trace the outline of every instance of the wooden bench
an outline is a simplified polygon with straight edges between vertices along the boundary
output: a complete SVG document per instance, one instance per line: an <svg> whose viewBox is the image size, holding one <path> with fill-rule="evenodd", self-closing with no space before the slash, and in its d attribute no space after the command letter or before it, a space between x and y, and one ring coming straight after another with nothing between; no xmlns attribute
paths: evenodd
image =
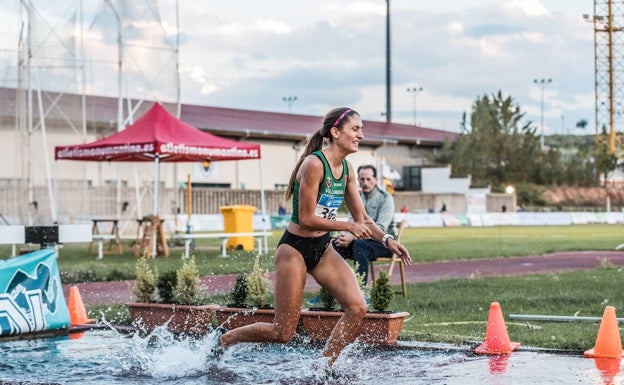
<svg viewBox="0 0 624 385"><path fill-rule="evenodd" d="M104 244L106 241L111 242L117 245L119 254L123 254L123 247L120 240L118 236L114 234L92 234L92 244L95 243L97 244L97 255L98 253L97 259L102 259L104 254ZM89 248L89 253L91 253L91 244Z"/></svg>
<svg viewBox="0 0 624 385"><path fill-rule="evenodd" d="M93 244L96 243L98 250L98 255L97 259L102 259L104 252L103 245L105 241L109 241L108 252L113 252L114 246L117 250L118 254L123 254L123 245L119 233L119 220L112 218L92 218L92 240L89 246L88 254L92 254L93 250ZM98 225L104 223L110 223L110 232L101 232Z"/></svg>
<svg viewBox="0 0 624 385"><path fill-rule="evenodd" d="M222 257L227 257L226 250L226 244L229 238L234 237L254 237L257 241L259 253L260 252L268 253L268 237L273 235L271 231L257 231L255 232L218 233L180 233L173 235L173 240L183 240L185 244L185 258L188 258L190 253L190 244L195 239L213 239L217 238L221 240L222 244L221 245Z"/></svg>

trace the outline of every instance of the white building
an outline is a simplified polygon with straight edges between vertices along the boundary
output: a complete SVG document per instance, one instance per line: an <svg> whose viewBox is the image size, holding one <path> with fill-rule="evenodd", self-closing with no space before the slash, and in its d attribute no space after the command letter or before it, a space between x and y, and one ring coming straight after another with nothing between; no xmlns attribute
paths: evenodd
<svg viewBox="0 0 624 385"><path fill-rule="evenodd" d="M53 152L55 146L85 143L113 134L117 128L117 98L90 96L84 97L84 124L82 111L83 99L80 95L43 92L43 106L38 106L34 97L32 128L25 107L27 96L25 91L18 92L14 89L0 88L0 142L4 144L4 151L0 152L0 161L6 166L0 168L0 181L7 185L11 181L28 181L34 186L45 186L51 178L59 182L77 182L95 186L116 184L118 179L125 186L143 185L153 181L153 165L149 163L123 163L54 161ZM290 174L305 145L306 137L321 127L322 117L314 116L232 109L193 105L182 105L180 119L198 128L223 137L261 144L261 157L262 187L257 161L212 162L209 169L198 163L161 164L161 183L166 187L173 187L186 182L189 175L195 187L220 187L236 189L282 189L287 185ZM355 167L368 162L379 167L384 162L392 168L401 172L405 166L427 165L431 154L438 150L446 140L454 140L456 133L408 125L382 122L364 121L364 139L359 151L348 158ZM128 123L140 117L154 103L146 101L141 103L132 118L128 117L126 101L123 115ZM175 111L175 106L164 103L170 111ZM131 104L134 109L138 101L132 100ZM44 120L37 111L44 111Z"/></svg>

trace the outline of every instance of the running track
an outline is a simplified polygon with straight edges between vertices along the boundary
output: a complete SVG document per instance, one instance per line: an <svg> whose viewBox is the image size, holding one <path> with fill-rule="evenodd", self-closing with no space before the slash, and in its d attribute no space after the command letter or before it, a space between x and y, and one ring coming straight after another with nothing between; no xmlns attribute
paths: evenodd
<svg viewBox="0 0 624 385"><path fill-rule="evenodd" d="M579 252L562 252L536 256L469 260L445 262L417 263L406 267L405 273L407 282L427 282L445 279L493 276L507 276L540 273L550 273L599 267L606 263L616 266L624 266L624 251L583 251ZM119 281L115 282L101 282L77 284L83 301L86 306L90 306L133 302L133 296L131 290L134 281ZM208 293L226 293L230 291L236 279L236 275L221 275L219 276L205 276L201 278L202 285ZM306 286L306 291L318 291L318 286L312 277L308 275ZM396 267L392 279L392 284L400 283L398 269ZM70 285L63 285L63 291L67 299Z"/></svg>

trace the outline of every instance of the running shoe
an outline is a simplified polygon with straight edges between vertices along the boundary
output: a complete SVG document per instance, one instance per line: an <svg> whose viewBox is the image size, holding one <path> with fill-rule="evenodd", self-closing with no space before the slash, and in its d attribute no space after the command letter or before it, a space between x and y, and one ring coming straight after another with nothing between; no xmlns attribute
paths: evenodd
<svg viewBox="0 0 624 385"><path fill-rule="evenodd" d="M227 329L219 325L213 332L212 336L211 336L213 344L211 348L209 353L211 357L219 357L224 354L224 349L220 341L221 336L227 332Z"/></svg>

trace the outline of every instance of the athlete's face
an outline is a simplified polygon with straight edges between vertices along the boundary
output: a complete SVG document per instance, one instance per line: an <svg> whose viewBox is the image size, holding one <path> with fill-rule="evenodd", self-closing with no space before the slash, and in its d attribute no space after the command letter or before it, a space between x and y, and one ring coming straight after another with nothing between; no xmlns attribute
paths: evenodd
<svg viewBox="0 0 624 385"><path fill-rule="evenodd" d="M360 116L356 114L347 118L344 123L341 130L335 129L337 134L334 138L338 139L343 146L350 149L352 153L358 151L360 141L364 139L363 129L363 125Z"/></svg>

